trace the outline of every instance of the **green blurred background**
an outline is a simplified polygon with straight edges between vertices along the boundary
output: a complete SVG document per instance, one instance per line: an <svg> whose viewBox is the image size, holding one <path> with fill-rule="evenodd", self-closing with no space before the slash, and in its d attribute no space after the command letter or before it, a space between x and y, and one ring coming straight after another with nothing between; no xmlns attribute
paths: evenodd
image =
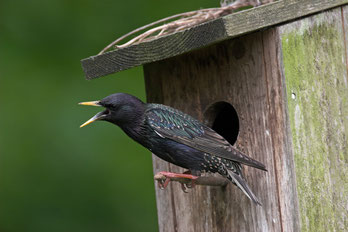
<svg viewBox="0 0 348 232"><path fill-rule="evenodd" d="M153 178L150 152L133 142L116 127L104 122L95 123L80 130L79 125L95 114L99 108L77 106L79 101L96 100L116 92L125 92L133 94L145 100L144 81L141 67L136 68L96 80L86 82L80 64L80 59L96 54L111 41L135 28L170 15L201 8L219 6L219 0L172 1L160 0L151 1L137 0L130 1L98 0L75 1L71 0L0 0L0 7L0 153L0 232L83 231L158 231Z"/></svg>

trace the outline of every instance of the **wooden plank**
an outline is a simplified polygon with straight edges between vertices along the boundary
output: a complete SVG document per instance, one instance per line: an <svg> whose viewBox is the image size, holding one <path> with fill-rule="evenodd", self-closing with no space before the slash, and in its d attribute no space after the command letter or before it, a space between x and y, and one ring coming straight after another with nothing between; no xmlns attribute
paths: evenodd
<svg viewBox="0 0 348 232"><path fill-rule="evenodd" d="M229 15L191 28L186 30L151 41L146 42L96 56L92 56L81 61L87 80L103 76L137 66L161 60L188 52L224 40L282 23L348 3L348 0L282 0L259 7Z"/></svg>
<svg viewBox="0 0 348 232"><path fill-rule="evenodd" d="M296 194L294 176L291 170L293 163L291 153L287 153L289 146L285 132L286 122L284 118L285 104L281 99L284 94L281 89L284 82L281 75L279 60L278 47L271 44L276 44L277 32L272 31L260 32L245 36L239 39L230 40L187 54L144 66L145 79L156 77L157 81L162 84L161 92L162 96L161 103L167 104L180 109L204 121L203 112L213 103L223 101L231 103L237 111L240 119L240 133L236 144L241 150L265 164L268 169L268 173L246 167L245 174L251 188L263 203L262 207L257 206L244 196L241 191L231 184L225 188L215 187L197 186L187 194L183 193L178 183L171 184L174 201L169 209L159 209L166 214L159 214L160 224L176 217L177 225L162 231L298 231L298 224L296 202ZM185 171L171 164L165 171L169 170L179 172ZM278 186L277 182L286 180L289 185L282 184ZM158 164L159 160L155 160L154 167ZM157 91L156 87L147 91ZM164 194L172 194L164 189ZM165 207L160 202L157 207ZM278 199L280 192L282 199ZM286 206L290 209L281 209ZM156 200L162 201L163 197Z"/></svg>
<svg viewBox="0 0 348 232"><path fill-rule="evenodd" d="M155 184L155 187L158 219L159 227L159 231L177 231L174 229L177 225L175 209L173 206L174 202L173 195L172 186L168 186L165 192L160 190ZM145 82L146 90L147 102L155 103L159 103L163 102L162 81L155 73L147 72L145 68L144 73L145 77L146 75ZM153 166L154 175L155 174L160 171L167 170L169 169L169 164L152 154ZM163 217L166 220L162 220Z"/></svg>
<svg viewBox="0 0 348 232"><path fill-rule="evenodd" d="M347 215L348 209L348 167L347 163L348 157L348 89L346 57L346 51L344 38L347 33L343 31L343 18L347 16L342 14L342 10L339 8L298 21L280 27L286 83L290 122L295 160L295 167L301 219L301 231L347 231L348 225Z"/></svg>
<svg viewBox="0 0 348 232"><path fill-rule="evenodd" d="M348 5L341 7L342 20L343 24L342 23L343 31L344 40L345 54L346 54L345 56L347 71L348 74Z"/></svg>
<svg viewBox="0 0 348 232"><path fill-rule="evenodd" d="M300 231L300 226L298 202L298 197L296 189L296 179L294 169L294 158L292 148L292 144L289 119L288 118L288 111L286 94L285 79L283 69L281 43L278 30L279 29L275 28L263 32L264 58L267 88L267 98L269 109L269 126L272 139L275 172L276 174L277 185L282 231Z"/></svg>

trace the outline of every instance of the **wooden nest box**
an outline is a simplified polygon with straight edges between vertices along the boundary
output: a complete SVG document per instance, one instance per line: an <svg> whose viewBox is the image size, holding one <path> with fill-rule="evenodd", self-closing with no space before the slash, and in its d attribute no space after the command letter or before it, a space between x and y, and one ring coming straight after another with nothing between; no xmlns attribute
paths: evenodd
<svg viewBox="0 0 348 232"><path fill-rule="evenodd" d="M348 0L285 0L233 14L160 38L82 60L82 65L88 80L143 64L148 102L162 103L179 109L205 122L247 154L266 165L268 173L245 167L246 178L251 188L263 203L262 207L253 204L238 188L231 184L224 187L198 186L184 194L179 183L172 183L164 190L156 189L157 205L160 231L342 231L347 230L348 174L348 74L347 48L348 42ZM163 171L182 172L181 168L168 163L153 156L154 172Z"/></svg>

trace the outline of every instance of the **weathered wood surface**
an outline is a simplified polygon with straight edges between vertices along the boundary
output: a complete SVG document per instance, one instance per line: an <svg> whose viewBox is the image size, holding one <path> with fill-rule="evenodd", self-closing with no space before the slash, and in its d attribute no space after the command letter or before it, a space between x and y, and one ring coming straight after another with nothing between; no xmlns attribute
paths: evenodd
<svg viewBox="0 0 348 232"><path fill-rule="evenodd" d="M161 60L213 44L217 42L238 36L295 19L348 3L348 0L281 0L276 2L248 10L236 13L205 23L180 32L150 41L135 45L96 56L92 56L81 61L83 69L87 79L91 79L106 75L133 67Z"/></svg>
<svg viewBox="0 0 348 232"><path fill-rule="evenodd" d="M287 92L287 97L295 160L297 184L302 231L348 231L348 141L348 113L347 42L348 28L347 23L348 11L347 7L342 7L321 14L288 24L280 27Z"/></svg>
<svg viewBox="0 0 348 232"><path fill-rule="evenodd" d="M343 33L344 38L345 58L347 70L347 74L348 72L348 5L341 7L341 11L343 24L342 23L344 34Z"/></svg>
<svg viewBox="0 0 348 232"><path fill-rule="evenodd" d="M183 193L178 183L171 183L168 189L160 191L156 185L157 205L160 231L299 231L297 199L295 188L295 179L293 171L293 161L286 134L286 109L284 100L284 81L281 71L278 34L276 29L251 34L240 38L227 41L187 54L144 66L147 93L149 102L163 103L180 109L204 121L203 113L213 103L223 101L232 104L238 112L240 123L240 134L236 143L237 147L254 158L264 163L269 171L265 172L246 167L245 172L250 187L263 203L262 207L254 205L233 183L223 187L214 187L198 186L187 194ZM181 172L185 170L154 157L154 173L161 171L170 171Z"/></svg>
<svg viewBox="0 0 348 232"><path fill-rule="evenodd" d="M267 89L267 101L269 113L269 124L274 160L275 175L277 187L279 203L279 208L281 220L281 231L299 231L299 215L295 176L294 167L294 162L292 148L292 142L289 136L290 130L286 97L286 92L285 83L282 60L281 42L279 38L278 28L274 28L263 33L263 41L264 65Z"/></svg>

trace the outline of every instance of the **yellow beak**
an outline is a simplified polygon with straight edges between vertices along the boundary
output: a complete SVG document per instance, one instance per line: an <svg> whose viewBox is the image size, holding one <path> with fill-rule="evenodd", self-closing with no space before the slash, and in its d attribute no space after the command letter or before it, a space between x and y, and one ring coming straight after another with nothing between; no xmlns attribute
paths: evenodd
<svg viewBox="0 0 348 232"><path fill-rule="evenodd" d="M80 128L81 128L87 125L92 123L93 122L102 118L103 112L101 112L97 114L87 121L80 126ZM83 102L79 103L79 105L96 106L101 106L99 101L90 101L88 102Z"/></svg>
<svg viewBox="0 0 348 232"><path fill-rule="evenodd" d="M101 106L99 102L100 101L90 101L88 102L83 102L79 103L79 105L83 105L94 106Z"/></svg>
<svg viewBox="0 0 348 232"><path fill-rule="evenodd" d="M98 120L100 115L98 115L98 114L94 116L90 119L81 125L80 124L80 128L81 128L89 124L90 124L95 121Z"/></svg>

